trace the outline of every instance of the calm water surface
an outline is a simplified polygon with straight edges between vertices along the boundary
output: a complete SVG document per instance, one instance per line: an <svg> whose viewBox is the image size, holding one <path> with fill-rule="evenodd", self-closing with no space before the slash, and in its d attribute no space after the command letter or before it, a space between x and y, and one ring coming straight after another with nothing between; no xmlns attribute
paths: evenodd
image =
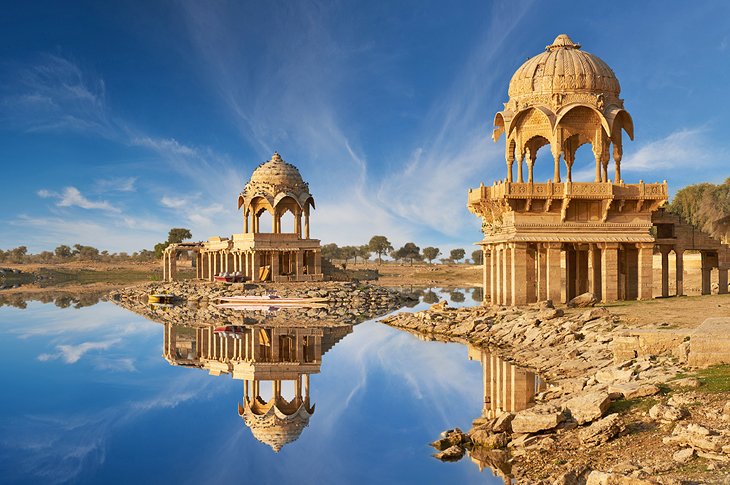
<svg viewBox="0 0 730 485"><path fill-rule="evenodd" d="M243 398L243 382L225 374L216 377L199 368L172 366L163 357L164 327L107 302L75 308L73 304L29 301L26 308L0 307L0 356L4 370L0 382L4 398L0 402L0 482L9 483L212 483L255 480L261 483L503 483L487 470L481 472L467 457L457 463L441 463L430 456L433 451L428 445L442 430L456 426L469 430L472 420L480 415L484 404L481 362L468 360L466 347L454 343L425 342L412 335L372 321L358 325L324 355L319 373L311 375L310 394L316 409L298 439L284 446L278 454L254 437L237 410ZM469 292L434 292L458 305L475 305ZM415 310L428 306L422 302Z"/></svg>

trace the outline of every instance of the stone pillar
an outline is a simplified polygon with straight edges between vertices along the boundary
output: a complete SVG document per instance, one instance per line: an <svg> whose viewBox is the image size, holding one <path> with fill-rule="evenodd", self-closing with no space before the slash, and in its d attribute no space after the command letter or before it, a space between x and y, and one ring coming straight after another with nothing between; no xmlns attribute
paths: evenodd
<svg viewBox="0 0 730 485"><path fill-rule="evenodd" d="M522 183L524 182L523 171L523 166L524 160L525 158L524 153L522 153L517 161L518 165L518 182Z"/></svg>
<svg viewBox="0 0 730 485"><path fill-rule="evenodd" d="M318 275L322 273L321 266L321 254L320 250L316 250L314 256L314 273Z"/></svg>
<svg viewBox="0 0 730 485"><path fill-rule="evenodd" d="M272 251L271 275L271 280L272 282L276 281L276 277L280 276L280 251Z"/></svg>
<svg viewBox="0 0 730 485"><path fill-rule="evenodd" d="M718 267L718 281L719 285L718 294L728 294L728 268L722 267Z"/></svg>
<svg viewBox="0 0 730 485"><path fill-rule="evenodd" d="M703 295L707 295L711 294L711 267L708 260L709 260L708 254L704 251L701 251L701 284L702 288L701 293Z"/></svg>
<svg viewBox="0 0 730 485"><path fill-rule="evenodd" d="M493 305L502 305L502 261L503 255L500 247L492 244L492 250L494 255L492 264L493 266L493 273L491 293Z"/></svg>
<svg viewBox="0 0 730 485"><path fill-rule="evenodd" d="M561 243L546 243L546 280L547 298L551 300L556 304L561 302L561 269L560 265L561 259Z"/></svg>
<svg viewBox="0 0 730 485"><path fill-rule="evenodd" d="M618 251L619 247L618 243L605 243L602 248L601 255L601 301L606 302L615 301L619 299L618 278L618 267L619 263L618 258Z"/></svg>
<svg viewBox="0 0 730 485"><path fill-rule="evenodd" d="M258 252L251 252L251 264L252 278L251 276L252 281L259 281L259 268L260 256Z"/></svg>
<svg viewBox="0 0 730 485"><path fill-rule="evenodd" d="M248 233L249 231L249 215L247 211L245 209L244 212L244 233Z"/></svg>
<svg viewBox="0 0 730 485"><path fill-rule="evenodd" d="M553 152L554 164L554 182L557 183L561 183L560 168L560 160L561 156L559 151L555 152L554 150Z"/></svg>
<svg viewBox="0 0 730 485"><path fill-rule="evenodd" d="M309 240L310 236L310 225L309 210L308 207L304 214L305 218L304 225L304 238Z"/></svg>
<svg viewBox="0 0 730 485"><path fill-rule="evenodd" d="M482 304L486 304L487 299L490 294L491 279L491 252L486 246L482 246L482 250L483 260L482 264L483 280L483 293Z"/></svg>
<svg viewBox="0 0 730 485"><path fill-rule="evenodd" d="M527 245L525 264L526 268L525 281L526 303L533 303L537 301L537 293L536 282L537 278L536 263L537 253L539 250L533 245Z"/></svg>
<svg viewBox="0 0 730 485"><path fill-rule="evenodd" d="M653 260L653 253L654 243L637 243L638 253L638 299L643 300L647 300L652 299L653 281L653 268L652 264Z"/></svg>
<svg viewBox="0 0 730 485"><path fill-rule="evenodd" d="M537 301L543 301L548 299L547 284L547 256L545 246L538 243L536 252L537 262Z"/></svg>
<svg viewBox="0 0 730 485"><path fill-rule="evenodd" d="M661 259L661 297L669 297L669 253L672 247L662 246L660 247Z"/></svg>
<svg viewBox="0 0 730 485"><path fill-rule="evenodd" d="M510 305L512 300L511 293L511 284L512 280L511 275L511 250L507 244L502 244L502 275L503 279L502 284L502 299L501 304L506 305Z"/></svg>
<svg viewBox="0 0 730 485"><path fill-rule="evenodd" d="M576 284L577 280L576 255L576 251L573 245L569 244L566 248L566 266L565 270L566 292L566 302L577 296L577 291Z"/></svg>
<svg viewBox="0 0 730 485"><path fill-rule="evenodd" d="M304 265L304 251L299 249L296 253L296 261L295 268L296 280L300 280L303 273Z"/></svg>
<svg viewBox="0 0 730 485"><path fill-rule="evenodd" d="M589 276L589 291L594 295L597 300L602 300L601 260L601 251L597 244L591 244L589 247L589 261L591 266Z"/></svg>
<svg viewBox="0 0 730 485"><path fill-rule="evenodd" d="M511 267L510 274L511 276L510 281L511 305L525 305L528 303L526 285L527 287L527 261L528 257L527 250L527 243L512 243L510 246L510 260Z"/></svg>
<svg viewBox="0 0 730 485"><path fill-rule="evenodd" d="M683 287L683 257L684 249L675 247L675 276L676 296L684 296Z"/></svg>

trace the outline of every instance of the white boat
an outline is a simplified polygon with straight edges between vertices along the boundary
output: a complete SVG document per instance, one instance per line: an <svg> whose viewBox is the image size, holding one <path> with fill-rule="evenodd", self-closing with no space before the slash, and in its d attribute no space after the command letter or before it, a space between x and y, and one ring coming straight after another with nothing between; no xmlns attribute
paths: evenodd
<svg viewBox="0 0 730 485"><path fill-rule="evenodd" d="M267 295L247 295L228 297L222 297L218 299L222 304L255 305L284 306L322 304L328 301L326 298L295 298L283 297L273 294Z"/></svg>

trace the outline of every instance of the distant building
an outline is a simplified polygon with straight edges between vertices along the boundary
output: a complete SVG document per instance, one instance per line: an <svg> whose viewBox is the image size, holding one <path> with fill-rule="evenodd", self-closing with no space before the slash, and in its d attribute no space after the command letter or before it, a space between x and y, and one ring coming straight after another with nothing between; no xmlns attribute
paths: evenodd
<svg viewBox="0 0 730 485"><path fill-rule="evenodd" d="M653 298L652 260L655 248L663 254L662 295L668 296L668 253L674 250L677 255L677 294L682 294L682 252L688 248L703 252L703 294L710 292L710 269L719 268L720 291L726 293L730 251L715 239L690 237L684 222L658 210L669 200L667 183L625 184L621 175L623 132L633 139L633 121L620 97L620 85L611 68L599 58L584 51L563 33L542 53L526 61L514 74L509 85L509 100L495 116L493 138L496 142L504 133L507 178L469 191L468 208L482 218L485 301L505 305L522 305L542 300L567 301L582 293L591 292L601 301ZM595 162L595 173L593 182L573 182L575 152L585 143L591 146ZM552 178L543 183L533 180L538 151L547 146L553 158ZM609 178L609 161L613 161L613 179ZM657 238L654 234L657 230L670 237Z"/></svg>
<svg viewBox="0 0 730 485"><path fill-rule="evenodd" d="M207 242L170 245L166 250L163 258L164 280L173 280L176 275L176 254L181 251L194 251L196 255L196 276L200 279L213 280L217 278L233 281L313 281L322 280L320 240L310 238L310 213L314 206L314 200L298 169L293 165L285 162L276 151L270 160L260 165L254 172L238 198L238 208L243 210L243 233L227 237L211 237ZM293 216L294 226L292 232L282 232L282 219L288 212ZM261 232L261 219L267 214L272 218L272 232Z"/></svg>

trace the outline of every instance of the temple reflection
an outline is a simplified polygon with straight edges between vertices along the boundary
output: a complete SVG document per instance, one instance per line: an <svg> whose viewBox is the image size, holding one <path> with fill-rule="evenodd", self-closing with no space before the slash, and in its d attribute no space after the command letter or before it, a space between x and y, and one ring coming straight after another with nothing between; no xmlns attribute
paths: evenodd
<svg viewBox="0 0 730 485"><path fill-rule="evenodd" d="M496 417L504 412L516 413L534 404L536 394L546 389L547 383L533 372L523 368L515 366L501 359L496 355L485 350L468 345L468 356L470 360L477 360L481 362L483 373L483 389L484 401L482 416L491 419Z"/></svg>
<svg viewBox="0 0 730 485"><path fill-rule="evenodd" d="M505 412L516 413L535 404L535 395L547 388L547 383L535 373L521 367L516 366L499 358L496 354L468 345L468 356L470 360L480 361L483 372L483 399L482 418L492 419ZM479 467L480 472L485 468L491 469L495 476L502 478L505 484L511 483L511 466L508 452L504 450L476 447L468 451L469 458Z"/></svg>
<svg viewBox="0 0 730 485"><path fill-rule="evenodd" d="M310 402L310 375L319 373L323 355L345 336L352 332L352 325L318 326L278 326L256 325L215 327L211 326L200 327L186 326L167 322L164 327L163 357L172 365L194 367L205 369L212 375L228 374L243 381L243 402L238 404L238 413L258 440L268 445L277 453L284 445L298 439L313 413L316 406Z"/></svg>

